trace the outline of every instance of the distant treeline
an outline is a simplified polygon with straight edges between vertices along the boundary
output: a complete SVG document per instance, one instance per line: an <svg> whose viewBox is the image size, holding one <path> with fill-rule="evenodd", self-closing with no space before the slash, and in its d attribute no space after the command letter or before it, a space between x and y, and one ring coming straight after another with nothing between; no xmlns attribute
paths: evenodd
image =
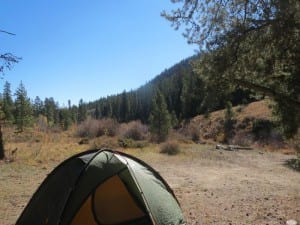
<svg viewBox="0 0 300 225"><path fill-rule="evenodd" d="M26 89L22 81L14 94L15 98L13 100L10 84L6 82L1 96L2 116L2 120L9 124L15 124L21 132L25 126L30 126L35 122L42 122L49 126L59 126L64 129L68 129L71 124L83 122L88 116L97 119L108 118L112 118L119 122L128 122L134 120L139 120L147 124L149 118L155 94L158 90L164 96L168 110L172 117L179 121L185 120L200 114L204 114L217 109L224 108L228 100L234 105L252 101L251 93L238 88L233 89L233 91L217 90L207 88L203 79L193 71L192 61L199 56L194 56L184 60L163 72L151 81L142 86L136 90L129 91L99 99L95 101L86 103L81 99L77 105L72 105L70 100L67 107L60 107L58 103L52 97L41 100L38 96L33 100L28 98Z"/></svg>
<svg viewBox="0 0 300 225"><path fill-rule="evenodd" d="M237 88L233 91L227 93L223 90L208 90L203 79L193 71L192 62L198 56L194 56L184 60L170 68L165 70L151 81L136 90L129 91L99 99L99 100L92 102L86 104L88 114L97 119L105 117L111 117L120 122L126 122L134 120L140 120L145 123L147 123L151 109L154 95L159 90L163 95L167 104L168 111L180 121L191 118L199 114L208 113L216 109L225 108L226 103L229 101L234 105L251 102L254 99L250 92Z"/></svg>

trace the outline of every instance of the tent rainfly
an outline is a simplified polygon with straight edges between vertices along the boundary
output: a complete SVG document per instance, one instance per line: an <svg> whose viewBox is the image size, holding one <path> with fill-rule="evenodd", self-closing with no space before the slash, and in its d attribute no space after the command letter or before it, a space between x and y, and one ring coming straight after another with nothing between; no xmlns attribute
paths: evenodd
<svg viewBox="0 0 300 225"><path fill-rule="evenodd" d="M144 162L134 157L124 153L113 151L109 149L88 151L78 154L66 160L53 170L43 182L30 201L17 221L16 225L185 225L186 223L178 202L173 192L169 186L159 174L152 168Z"/></svg>

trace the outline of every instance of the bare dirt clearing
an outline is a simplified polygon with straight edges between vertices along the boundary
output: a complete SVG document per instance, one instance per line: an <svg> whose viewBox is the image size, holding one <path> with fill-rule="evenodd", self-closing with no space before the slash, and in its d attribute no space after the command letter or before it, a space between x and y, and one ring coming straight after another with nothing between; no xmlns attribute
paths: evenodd
<svg viewBox="0 0 300 225"><path fill-rule="evenodd" d="M300 173L285 167L286 160L295 157L277 153L261 152L255 150L231 152L214 150L212 146L191 145L181 149L182 153L176 156L166 156L153 151L142 150L128 151L151 165L162 174L173 189L180 202L187 220L189 224L225 224L240 225L245 224L262 225L285 224L288 219L294 219L300 222ZM59 162L50 162L46 164L34 165L26 164L20 160L12 163L0 163L0 225L10 225L14 224L33 193L46 176Z"/></svg>

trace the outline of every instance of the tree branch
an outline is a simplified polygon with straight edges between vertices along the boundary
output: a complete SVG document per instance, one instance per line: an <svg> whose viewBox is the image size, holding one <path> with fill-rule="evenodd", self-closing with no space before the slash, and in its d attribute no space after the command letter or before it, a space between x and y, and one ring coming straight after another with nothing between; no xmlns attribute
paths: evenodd
<svg viewBox="0 0 300 225"><path fill-rule="evenodd" d="M247 81L248 80L234 79L234 82L243 86L247 88L253 89L259 92L261 92L272 98L277 99L283 100L290 104L296 108L298 108L300 111L300 101L292 98L289 96L283 93L279 93L277 92L273 89L269 87L267 87Z"/></svg>
<svg viewBox="0 0 300 225"><path fill-rule="evenodd" d="M0 32L5 33L11 35L16 35L16 34L9 32L8 32L4 30L0 30Z"/></svg>

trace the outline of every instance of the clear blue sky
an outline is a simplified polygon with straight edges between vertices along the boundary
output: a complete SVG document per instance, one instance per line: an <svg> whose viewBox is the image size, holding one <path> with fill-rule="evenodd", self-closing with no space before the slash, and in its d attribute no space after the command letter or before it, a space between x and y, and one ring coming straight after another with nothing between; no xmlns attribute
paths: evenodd
<svg viewBox="0 0 300 225"><path fill-rule="evenodd" d="M22 81L26 88L29 97L33 99L38 95L43 101L45 97L52 97L62 105L66 105L69 98L76 105L81 98L86 102L95 100L105 96L135 89L149 81L165 69L170 67L181 60L194 54L196 47L187 44L180 31L176 31L171 27L170 23L160 16L161 10L174 8L175 5L168 0L112 0L106 1L93 0L0 0L0 29L15 33L16 37L0 33L0 53L10 52L23 58L21 62L15 65L11 71L7 71L0 85L2 91L5 80L9 81L13 93Z"/></svg>

